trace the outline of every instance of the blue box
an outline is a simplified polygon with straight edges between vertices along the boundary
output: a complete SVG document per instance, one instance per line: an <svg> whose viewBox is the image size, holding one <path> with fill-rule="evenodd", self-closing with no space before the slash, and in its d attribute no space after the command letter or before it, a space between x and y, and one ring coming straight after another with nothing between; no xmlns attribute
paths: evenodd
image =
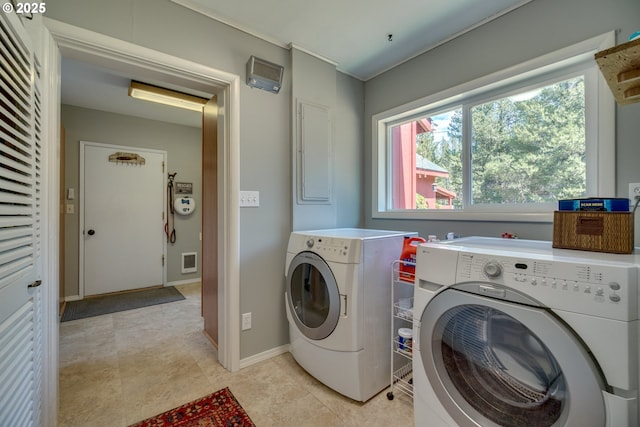
<svg viewBox="0 0 640 427"><path fill-rule="evenodd" d="M625 198L587 198L583 199L573 199L559 200L559 211L591 211L614 212L625 212L629 211L629 199Z"/></svg>

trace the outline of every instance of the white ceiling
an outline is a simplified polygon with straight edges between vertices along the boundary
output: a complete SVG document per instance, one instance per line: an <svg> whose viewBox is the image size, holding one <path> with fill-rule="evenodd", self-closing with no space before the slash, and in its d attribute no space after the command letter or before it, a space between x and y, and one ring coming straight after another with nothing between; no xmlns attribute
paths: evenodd
<svg viewBox="0 0 640 427"><path fill-rule="evenodd" d="M403 62L514 9L532 0L403 0L397 3L387 0L324 0L318 1L284 0L237 1L221 0L170 0L176 3L276 44L285 47L293 45L336 64L339 70L365 81Z"/></svg>
<svg viewBox="0 0 640 427"><path fill-rule="evenodd" d="M254 0L240 1L218 0L170 0L173 2L277 45L288 49L291 45L335 64L338 70L365 81L385 71L495 18L527 3L532 0L404 0L400 3L378 0L325 0L313 2L297 0ZM119 74L113 71L67 58L62 59L62 103L77 106L196 127L200 126L201 119L199 113L176 109L130 98L127 94L129 82L134 76ZM159 83L138 78L148 83Z"/></svg>

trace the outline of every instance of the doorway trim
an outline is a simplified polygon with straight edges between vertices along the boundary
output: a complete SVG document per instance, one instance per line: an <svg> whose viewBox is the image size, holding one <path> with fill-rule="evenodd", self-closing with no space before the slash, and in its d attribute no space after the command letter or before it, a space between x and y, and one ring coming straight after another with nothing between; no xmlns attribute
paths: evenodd
<svg viewBox="0 0 640 427"><path fill-rule="evenodd" d="M240 166L239 156L240 128L239 116L240 76L222 71L200 64L84 29L45 17L43 21L51 39L49 52L58 53L57 59L51 53L45 62L45 75L49 75L54 89L49 105L51 117L60 117L60 57L67 57L122 71L133 71L147 73L157 79L175 83L179 81L182 85L207 88L209 92L217 95L220 109L219 143L219 182L220 194L218 202L219 218L218 264L219 298L218 308L219 328L218 359L220 364L232 373L240 368L240 346L239 255L239 188ZM59 134L59 123L49 122L48 135Z"/></svg>

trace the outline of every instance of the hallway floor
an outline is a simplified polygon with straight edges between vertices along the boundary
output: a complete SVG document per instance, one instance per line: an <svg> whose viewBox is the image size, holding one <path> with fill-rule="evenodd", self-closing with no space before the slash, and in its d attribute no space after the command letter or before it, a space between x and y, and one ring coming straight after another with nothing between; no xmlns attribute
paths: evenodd
<svg viewBox="0 0 640 427"><path fill-rule="evenodd" d="M201 397L228 386L258 427L413 426L413 413L411 399L398 392L392 402L386 398L386 389L364 404L352 401L320 383L300 368L288 353L231 373L218 364L215 350L203 335L200 313L200 284L176 286L187 298L181 301L90 318L60 323L60 398L59 427L124 427Z"/></svg>

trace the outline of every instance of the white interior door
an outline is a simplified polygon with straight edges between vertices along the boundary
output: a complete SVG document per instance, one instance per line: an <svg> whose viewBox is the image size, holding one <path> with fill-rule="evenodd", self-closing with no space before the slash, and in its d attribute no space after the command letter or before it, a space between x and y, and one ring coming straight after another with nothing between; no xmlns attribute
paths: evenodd
<svg viewBox="0 0 640 427"><path fill-rule="evenodd" d="M40 127L42 111L38 61L34 60L30 39L16 14L2 13L0 17L0 110L0 336L0 426L31 426L44 425L42 418L43 402L42 395L44 376L42 365L44 328L41 279L42 275L42 176L46 174L42 160L43 147Z"/></svg>
<svg viewBox="0 0 640 427"><path fill-rule="evenodd" d="M142 288L164 284L164 260L166 245L164 233L165 179L164 167L166 152L96 144L82 142L81 147L81 158L84 166L81 171L83 181L81 206L83 221L81 225L81 246L84 258L82 276L85 296ZM110 157L117 153L130 153L144 158L143 164L128 163L124 161L110 161Z"/></svg>

